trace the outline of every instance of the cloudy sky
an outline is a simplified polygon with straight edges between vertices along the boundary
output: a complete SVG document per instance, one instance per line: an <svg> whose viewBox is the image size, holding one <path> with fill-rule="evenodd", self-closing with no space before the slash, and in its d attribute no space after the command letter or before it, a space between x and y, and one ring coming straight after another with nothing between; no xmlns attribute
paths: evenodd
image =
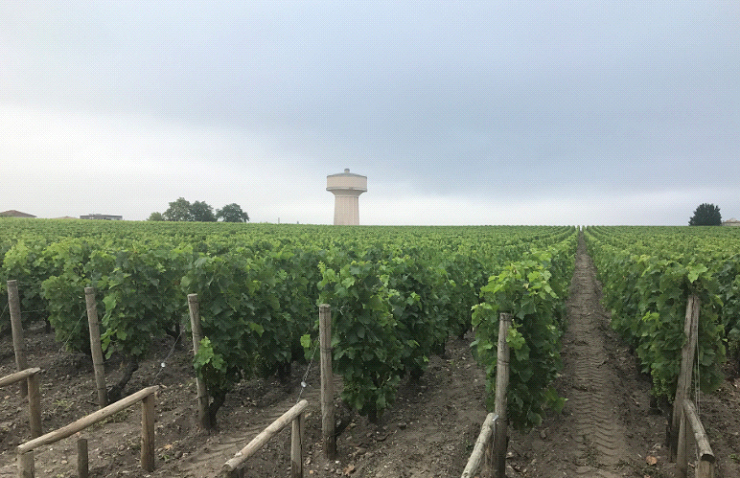
<svg viewBox="0 0 740 478"><path fill-rule="evenodd" d="M216 208L235 201L257 222L332 223L334 198L326 189L326 176L347 169L368 176L368 192L360 197L361 224L613 224L684 225L700 203L719 204L723 218L740 217L740 6L737 1L434 1L166 1L0 0L0 211L15 209L42 217L76 216L96 212L141 221L179 197L206 202Z"/></svg>

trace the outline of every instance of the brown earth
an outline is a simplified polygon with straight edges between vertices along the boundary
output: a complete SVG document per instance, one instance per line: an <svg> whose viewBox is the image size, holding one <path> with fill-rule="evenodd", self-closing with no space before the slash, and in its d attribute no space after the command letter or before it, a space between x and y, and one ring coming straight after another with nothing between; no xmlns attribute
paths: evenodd
<svg viewBox="0 0 740 478"><path fill-rule="evenodd" d="M172 339L162 339L128 384L128 393L152 385L161 385L156 398L156 470L150 474L139 469L140 411L136 406L78 434L89 441L90 477L215 477L225 462L264 428L303 397L310 403L306 419L304 476L401 477L418 478L460 476L485 418L485 376L470 354L471 335L463 339L449 339L446 358L432 357L426 374L417 382L403 381L396 404L375 424L357 415L338 439L338 460L325 460L321 444L318 364L295 365L289 382L260 379L243 382L227 399L219 414L219 431L208 434L197 427L196 393L188 345L174 348ZM564 368L555 386L568 400L562 414L548 416L542 425L528 433L511 432L506 476L539 478L564 477L676 477L663 443L668 414L650 406L649 379L640 374L635 357L608 326L608 316L599 304L600 292L593 264L580 243L569 303L569 324L563 342ZM98 409L91 361L87 356L65 353L40 324L26 331L29 365L41 368L43 431L52 431ZM740 380L728 380L715 394L699 397L701 415L720 465L717 476L740 477ZM0 478L17 476L15 447L30 438L26 406L16 385L0 389ZM38 450L35 457L37 477L76 477L76 435ZM289 429L282 432L245 465L244 476L289 476ZM0 339L0 377L15 372L12 343L8 337ZM106 378L112 384L121 373L112 362Z"/></svg>

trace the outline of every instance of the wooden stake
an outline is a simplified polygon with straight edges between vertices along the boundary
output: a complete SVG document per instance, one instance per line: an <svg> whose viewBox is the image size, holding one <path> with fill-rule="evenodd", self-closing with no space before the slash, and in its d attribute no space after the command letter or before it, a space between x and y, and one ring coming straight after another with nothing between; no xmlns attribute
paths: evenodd
<svg viewBox="0 0 740 478"><path fill-rule="evenodd" d="M688 299L687 303L685 320L684 333L687 339L682 349L682 356L675 400L673 404L673 410L671 424L669 431L669 437L670 459L675 462L677 454L680 420L683 413L683 402L688 398L692 379L693 365L698 338L696 332L699 318L700 304L700 299L693 293Z"/></svg>
<svg viewBox="0 0 740 478"><path fill-rule="evenodd" d="M303 415L301 414L292 421L291 450L291 478L303 478L303 461L302 457L303 443Z"/></svg>
<svg viewBox="0 0 740 478"><path fill-rule="evenodd" d="M480 470L486 451L489 446L495 427L498 417L495 413L489 413L486 418L481 428L481 431L475 445L472 453L462 474L462 478L471 478L478 475L475 474Z"/></svg>
<svg viewBox="0 0 740 478"><path fill-rule="evenodd" d="M333 381L332 358L331 335L331 309L329 305L325 304L320 304L319 310L320 346L321 368L321 394L322 428L323 441L326 457L332 460L336 458L336 442L334 412L334 398Z"/></svg>
<svg viewBox="0 0 740 478"><path fill-rule="evenodd" d="M7 290L10 313L13 344L18 372L28 368L23 330L22 325L20 303L17 282L16 280L7 280ZM24 398L28 395L28 389L26 381L22 381L20 386L21 388L21 397Z"/></svg>
<svg viewBox="0 0 740 478"><path fill-rule="evenodd" d="M29 416L31 435L34 439L42 435L41 412L40 395L38 374L34 373L27 377L29 410Z"/></svg>
<svg viewBox="0 0 740 478"><path fill-rule="evenodd" d="M35 474L34 457L33 450L25 453L19 454L18 461L19 473L18 478L34 478Z"/></svg>
<svg viewBox="0 0 740 478"><path fill-rule="evenodd" d="M495 475L499 478L505 478L506 464L508 422L507 413L507 391L509 379L509 363L510 353L508 344L506 340L508 334L508 330L512 319L511 314L504 313L500 314L496 373L495 408L495 412L499 417L497 423L494 444L494 469Z"/></svg>
<svg viewBox="0 0 740 478"><path fill-rule="evenodd" d="M685 414L684 414L679 421L679 432L677 446L677 451L676 464L679 477L687 478L688 462L688 452L689 446L687 442L689 437L688 438L687 422Z"/></svg>
<svg viewBox="0 0 740 478"><path fill-rule="evenodd" d="M0 388L9 385L25 380L30 376L37 373L42 369L38 368L29 368L31 369L26 369L1 378L0 379Z"/></svg>
<svg viewBox="0 0 740 478"><path fill-rule="evenodd" d="M78 478L88 478L89 474L88 447L88 440L81 438L77 442L77 462Z"/></svg>
<svg viewBox="0 0 740 478"><path fill-rule="evenodd" d="M90 341L98 398L98 404L101 409L108 405L107 392L105 378L105 369L100 338L99 323L94 287L85 287L84 291L85 293L86 305L89 328Z"/></svg>
<svg viewBox="0 0 740 478"><path fill-rule="evenodd" d="M151 386L122 399L61 428L29 441L22 444L17 447L18 452L22 454L44 445L50 444L70 436L126 408L148 396L154 394L158 388L157 386Z"/></svg>
<svg viewBox="0 0 740 478"><path fill-rule="evenodd" d="M141 466L145 471L152 472L155 468L155 444L154 425L155 421L154 398L154 394L150 394L142 399L142 404L141 447Z"/></svg>
<svg viewBox="0 0 740 478"><path fill-rule="evenodd" d="M698 415L695 405L691 400L684 400L684 419L688 425L686 427L688 435L688 429L692 430L699 454L699 462L697 465L697 478L714 478L714 466L716 459L710 446L708 438L705 430Z"/></svg>
<svg viewBox="0 0 740 478"><path fill-rule="evenodd" d="M41 446L51 444L68 437L130 406L138 401L142 401L142 468L146 471L153 471L154 445L154 400L153 395L159 387L152 386L131 395L63 427L17 446L16 450L19 456L19 478L34 478L34 463L33 450Z"/></svg>
<svg viewBox="0 0 740 478"><path fill-rule="evenodd" d="M188 302L192 332L193 346L193 352L195 356L199 349L199 345L202 338L202 331L199 312L199 303L197 294L188 294ZM212 427L209 410L209 398L206 386L203 380L196 376L197 394L199 414L199 422L202 428L210 431Z"/></svg>
<svg viewBox="0 0 740 478"><path fill-rule="evenodd" d="M264 430L259 434L231 459L227 461L223 468L221 473L232 476L234 471L245 461L257 452L270 439L299 416L308 407L308 402L304 399L290 409L280 417L273 422Z"/></svg>
<svg viewBox="0 0 740 478"><path fill-rule="evenodd" d="M40 394L38 379L37 375L41 369L39 368L28 369L0 378L0 388L9 385L19 382L26 381L28 392L29 412L29 420L32 438L36 438L42 434L41 419Z"/></svg>

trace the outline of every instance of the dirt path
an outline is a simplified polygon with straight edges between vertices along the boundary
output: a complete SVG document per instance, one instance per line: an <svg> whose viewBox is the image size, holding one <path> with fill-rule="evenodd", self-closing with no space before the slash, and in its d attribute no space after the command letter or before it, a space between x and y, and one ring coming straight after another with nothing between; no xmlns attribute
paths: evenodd
<svg viewBox="0 0 740 478"><path fill-rule="evenodd" d="M613 478L625 476L671 476L655 474L665 461L665 450L661 447L666 419L657 410L651 413L649 406L650 383L640 374L633 356L609 326L609 318L600 303L601 292L594 266L581 236L579 242L569 300L567 329L562 339L563 344L562 353L564 368L556 384L559 394L568 400L562 414L549 417L539 429L528 435L516 435L511 462L514 471L530 477L592 477ZM658 458L658 467L651 467L645 462L648 455Z"/></svg>
<svg viewBox="0 0 740 478"><path fill-rule="evenodd" d="M624 456L628 456L629 450L626 438L627 430L621 420L619 403L614 400L618 395L619 378L615 368L607 365L609 358L605 343L605 334L601 332L603 312L598 301L595 273L591 260L581 243L577 256L576 268L572 282L574 295L569 305L569 326L564 339L569 345L568 356L568 366L574 370L570 412L576 417L577 462L581 465L577 470L579 474L592 476L597 466L602 476L609 477L613 475Z"/></svg>

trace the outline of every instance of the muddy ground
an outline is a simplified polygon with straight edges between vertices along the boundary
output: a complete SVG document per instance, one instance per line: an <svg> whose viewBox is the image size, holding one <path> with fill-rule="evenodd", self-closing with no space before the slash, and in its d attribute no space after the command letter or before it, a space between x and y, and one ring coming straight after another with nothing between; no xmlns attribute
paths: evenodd
<svg viewBox="0 0 740 478"><path fill-rule="evenodd" d="M219 414L219 431L208 433L197 428L196 392L187 339L179 349L171 338L160 340L151 356L134 375L126 390L130 393L150 385L161 386L156 398L156 470L149 474L139 468L140 410L136 406L72 437L36 450L36 477L76 477L76 438L87 438L91 477L168 477L209 478L217 476L223 464L258 433L303 397L310 403L306 418L304 476L402 477L421 478L460 476L485 417L485 376L470 354L471 333L463 339L449 339L446 357L431 357L429 369L418 382L406 381L401 386L396 404L375 425L356 415L338 439L338 460L326 461L321 445L318 365L295 364L288 383L270 379L246 380L230 395ZM608 315L599 304L601 293L593 265L581 243L569 301L569 323L563 342L564 368L555 388L568 400L562 414L548 416L542 425L528 433L511 432L507 465L507 477L654 477L675 477L675 466L668 461L664 440L668 417L666 409L651 407L649 378L639 373L635 357L608 326ZM29 365L41 368L43 431L52 431L96 410L97 398L91 360L87 356L65 353L40 323L26 331ZM740 379L731 379L712 395L699 397L701 415L718 459L718 476L740 477ZM16 385L0 389L0 478L17 476L15 447L30 438L27 409ZM289 476L289 438L289 430L282 432L246 464L244 477ZM0 340L0 377L15 372L12 342L8 336ZM111 384L121 373L112 362L106 375Z"/></svg>

